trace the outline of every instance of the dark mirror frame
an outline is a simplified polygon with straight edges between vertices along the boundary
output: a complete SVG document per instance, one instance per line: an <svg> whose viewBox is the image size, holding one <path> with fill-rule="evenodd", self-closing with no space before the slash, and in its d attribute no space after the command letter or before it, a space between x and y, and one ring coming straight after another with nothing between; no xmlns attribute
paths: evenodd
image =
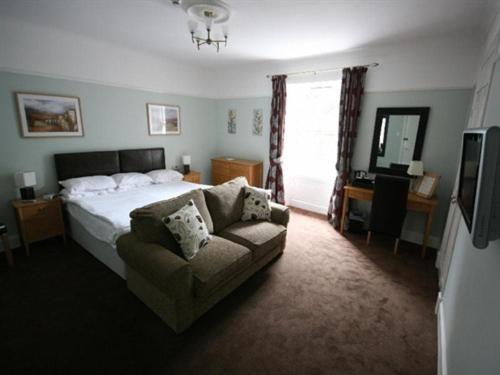
<svg viewBox="0 0 500 375"><path fill-rule="evenodd" d="M408 177L406 170L408 168L401 168L395 169L391 168L377 167L377 158L379 154L378 145L382 123L382 119L391 115L416 115L420 116L414 152L412 160L421 160L421 157L427 124L430 110L430 107L390 107L385 108L378 108L376 114L375 127L373 136L371 153L369 171L370 173L400 176L404 176Z"/></svg>

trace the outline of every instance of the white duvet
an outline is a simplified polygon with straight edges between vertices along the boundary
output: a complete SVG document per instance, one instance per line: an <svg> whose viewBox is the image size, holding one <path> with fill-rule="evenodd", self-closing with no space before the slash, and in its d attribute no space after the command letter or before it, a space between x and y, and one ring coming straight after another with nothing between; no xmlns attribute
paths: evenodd
<svg viewBox="0 0 500 375"><path fill-rule="evenodd" d="M66 208L74 219L78 221L88 232L98 239L108 243L114 245L118 237L122 234L130 231L130 212L137 208L159 201L175 197L189 191L201 188L208 188L209 186L180 181L181 182L171 182L140 187L132 188L125 191L118 191L107 194L69 199L65 199Z"/></svg>

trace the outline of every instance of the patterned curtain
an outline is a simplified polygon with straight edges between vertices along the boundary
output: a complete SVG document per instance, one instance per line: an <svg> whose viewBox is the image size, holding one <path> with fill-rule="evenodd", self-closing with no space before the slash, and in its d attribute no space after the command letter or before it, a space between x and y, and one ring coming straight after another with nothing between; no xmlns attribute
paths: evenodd
<svg viewBox="0 0 500 375"><path fill-rule="evenodd" d="M344 187L348 182L351 170L351 161L353 153L354 141L357 135L357 125L359 117L362 97L364 89L363 84L367 69L366 67L355 67L353 68L344 68L342 74L342 81L340 102L339 119L338 152L336 165L337 175L330 200L328 214L328 218L335 228L339 230L342 211L342 206L344 194Z"/></svg>
<svg viewBox="0 0 500 375"><path fill-rule="evenodd" d="M286 75L278 75L272 77L273 93L270 123L270 153L269 160L270 164L266 182L266 188L272 190L272 200L280 204L284 204L284 192L283 173L281 163L281 158L283 154L285 123L286 95Z"/></svg>

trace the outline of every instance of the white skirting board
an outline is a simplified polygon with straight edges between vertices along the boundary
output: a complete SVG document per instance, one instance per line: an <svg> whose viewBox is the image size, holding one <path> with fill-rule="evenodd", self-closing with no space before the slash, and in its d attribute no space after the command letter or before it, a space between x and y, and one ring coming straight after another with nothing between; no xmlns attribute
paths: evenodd
<svg viewBox="0 0 500 375"><path fill-rule="evenodd" d="M445 324L445 318L443 310L443 302L441 292L440 292L436 303L436 307L438 319L438 323L437 327L438 333L438 375L448 375L447 366L447 349L446 345Z"/></svg>
<svg viewBox="0 0 500 375"><path fill-rule="evenodd" d="M295 199L291 199L288 203L289 206L294 207L308 211L309 211L320 214L326 215L328 210L328 207L323 207L315 205L310 203Z"/></svg>

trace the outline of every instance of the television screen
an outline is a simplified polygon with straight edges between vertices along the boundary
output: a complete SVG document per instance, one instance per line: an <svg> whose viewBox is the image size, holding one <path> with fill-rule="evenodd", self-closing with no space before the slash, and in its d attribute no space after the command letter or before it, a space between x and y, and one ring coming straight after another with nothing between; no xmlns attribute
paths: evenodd
<svg viewBox="0 0 500 375"><path fill-rule="evenodd" d="M477 133L465 133L464 135L461 166L458 196L458 202L467 225L470 232L473 219L476 195L483 139L483 134Z"/></svg>

